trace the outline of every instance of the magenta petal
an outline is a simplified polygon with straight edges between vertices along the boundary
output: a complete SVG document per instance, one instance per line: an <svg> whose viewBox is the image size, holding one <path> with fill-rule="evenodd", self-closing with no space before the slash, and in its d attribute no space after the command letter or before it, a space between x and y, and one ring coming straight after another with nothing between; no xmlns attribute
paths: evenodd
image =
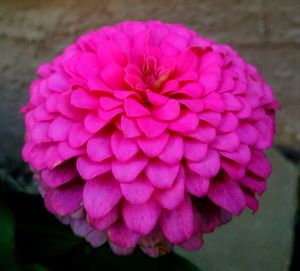
<svg viewBox="0 0 300 271"><path fill-rule="evenodd" d="M111 146L113 153L115 156L117 160L123 161L127 161L133 157L139 150L138 143L137 145L136 140L124 137L122 133L118 131L116 131L112 134L111 139Z"/></svg>
<svg viewBox="0 0 300 271"><path fill-rule="evenodd" d="M252 191L258 193L258 195L262 195L264 192L266 188L266 182L260 178L256 176L251 174L252 175L246 175L242 178L238 180L238 183Z"/></svg>
<svg viewBox="0 0 300 271"><path fill-rule="evenodd" d="M124 203L122 208L123 212L123 217L126 224L129 229L139 234L146 235L150 233L156 225L158 218L160 214L161 208L158 204L154 198L150 198L149 200L143 203L139 204L132 204L126 201Z"/></svg>
<svg viewBox="0 0 300 271"><path fill-rule="evenodd" d="M172 209L177 208L179 204L183 201L184 197L185 183L185 177L184 170L181 168L176 178L173 186L167 189L166 189L159 191L157 195L157 199L161 206L166 209Z"/></svg>
<svg viewBox="0 0 300 271"><path fill-rule="evenodd" d="M191 251L196 250L202 247L203 243L204 243L201 235L199 234L201 233L195 233L191 238L184 242L180 244L181 247L187 250Z"/></svg>
<svg viewBox="0 0 300 271"><path fill-rule="evenodd" d="M151 104L157 106L161 106L165 104L168 100L168 97L161 95L157 93L153 92L149 90L146 91L147 97L148 99Z"/></svg>
<svg viewBox="0 0 300 271"><path fill-rule="evenodd" d="M212 147L219 150L229 151L230 152L236 150L239 146L240 142L238 137L236 133L234 132L230 133L229 133L217 135L215 139L210 145Z"/></svg>
<svg viewBox="0 0 300 271"><path fill-rule="evenodd" d="M216 129L212 126L210 124L206 124L200 123L200 124L196 130L188 135L188 136L199 140L200 141L207 143L209 143L214 140L214 139L216 136Z"/></svg>
<svg viewBox="0 0 300 271"><path fill-rule="evenodd" d="M221 114L217 112L209 111L205 111L198 114L199 119L205 121L215 127L218 127L220 124L222 120Z"/></svg>
<svg viewBox="0 0 300 271"><path fill-rule="evenodd" d="M105 215L99 218L100 217L93 217L88 215L88 222L95 228L99 230L103 230L107 228L113 224L114 223L115 223L118 217L118 208L116 207L114 207Z"/></svg>
<svg viewBox="0 0 300 271"><path fill-rule="evenodd" d="M165 104L160 107L156 108L152 110L152 114L156 119L163 120L172 120L176 119L179 115L180 111L180 106L178 101L174 99L169 99Z"/></svg>
<svg viewBox="0 0 300 271"><path fill-rule="evenodd" d="M240 187L236 182L229 180L219 181L221 180L212 181L208 192L208 197L217 205L221 207L235 215L239 215L242 212L246 205L245 197Z"/></svg>
<svg viewBox="0 0 300 271"><path fill-rule="evenodd" d="M70 146L74 148L77 148L81 146L86 143L89 138L91 138L92 134L87 131L84 126L80 123L74 123L69 133L68 138Z"/></svg>
<svg viewBox="0 0 300 271"><path fill-rule="evenodd" d="M178 119L174 121L169 124L169 129L170 129L174 131L185 133L194 131L197 127L199 123L199 120L197 114L195 113L190 112L186 111L187 112L182 113Z"/></svg>
<svg viewBox="0 0 300 271"><path fill-rule="evenodd" d="M131 138L136 137L142 134L142 133L135 119L128 118L124 116L121 116L121 128L123 132L123 133L126 137Z"/></svg>
<svg viewBox="0 0 300 271"><path fill-rule="evenodd" d="M127 116L130 117L141 117L145 116L150 115L150 114L149 110L136 100L131 98L127 98L124 103L124 108Z"/></svg>
<svg viewBox="0 0 300 271"><path fill-rule="evenodd" d="M48 186L51 187L57 187L63 184L67 183L72 180L79 175L78 174L78 173L74 164L75 163L69 162L67 162L51 170L46 170L42 171L42 174L41 174L43 182Z"/></svg>
<svg viewBox="0 0 300 271"><path fill-rule="evenodd" d="M220 157L217 151L213 150L208 150L206 157L201 161L199 162L194 162L188 161L187 164L190 169L195 172L204 177L209 179L215 176L216 176L219 171L220 167Z"/></svg>
<svg viewBox="0 0 300 271"><path fill-rule="evenodd" d="M270 163L267 159L265 154L261 151L257 150L252 150L251 157L251 159L248 165L248 170L252 172L254 174L265 179L269 176L272 170L272 167Z"/></svg>
<svg viewBox="0 0 300 271"><path fill-rule="evenodd" d="M96 248L97 247L101 246L103 244L107 241L107 239L106 235L104 231L93 230L85 236L86 241L90 243L92 247Z"/></svg>
<svg viewBox="0 0 300 271"><path fill-rule="evenodd" d="M75 183L71 183L61 187L57 188L49 189L46 194L45 199L45 204L47 208L49 211L62 216L69 215L79 209L82 202L82 195L83 187L82 183L77 182Z"/></svg>
<svg viewBox="0 0 300 271"><path fill-rule="evenodd" d="M76 107L84 109L89 109L93 110L94 109L98 109L99 105L98 99L85 90L81 88L78 88L72 92L71 99L71 104Z"/></svg>
<svg viewBox="0 0 300 271"><path fill-rule="evenodd" d="M101 107L105 110L111 110L122 105L122 102L116 99L109 97L101 97L99 100Z"/></svg>
<svg viewBox="0 0 300 271"><path fill-rule="evenodd" d="M87 182L85 185L83 193L83 200L84 206L88 214L92 217L102 217L108 214L116 205L122 197L121 191L119 185L109 173L100 177L95 178Z"/></svg>
<svg viewBox="0 0 300 271"><path fill-rule="evenodd" d="M138 204L143 203L149 199L152 194L154 190L153 186L149 181L145 175L140 174L133 182L129 183L120 183L121 190L123 195L126 199L129 202L133 204Z"/></svg>
<svg viewBox="0 0 300 271"><path fill-rule="evenodd" d="M131 255L133 252L135 248L136 247L127 248L120 246L117 245L111 242L109 242L110 247L113 252L117 255L122 256Z"/></svg>
<svg viewBox="0 0 300 271"><path fill-rule="evenodd" d="M88 141L86 150L88 155L90 159L96 162L100 162L112 156L112 152L111 148L110 137L109 135L102 134L102 135L95 137L92 138Z"/></svg>
<svg viewBox="0 0 300 271"><path fill-rule="evenodd" d="M111 169L111 165L110 162L105 161L101 162L95 162L91 160L87 157L79 157L77 160L77 165L76 163L77 169L81 177L85 180L89 180L97 176L107 172Z"/></svg>
<svg viewBox="0 0 300 271"><path fill-rule="evenodd" d="M171 210L164 210L161 215L160 220L160 225L165 235L170 242L177 244L187 241L191 237L193 233L193 216L192 203L189 197L186 197L178 208Z"/></svg>
<svg viewBox="0 0 300 271"><path fill-rule="evenodd" d="M167 144L169 138L169 134L168 133L164 133L154 138L152 138L140 137L137 141L140 147L147 156L151 157L155 157L159 155Z"/></svg>
<svg viewBox="0 0 300 271"><path fill-rule="evenodd" d="M124 79L125 73L123 69L120 65L113 63L109 63L103 70L102 69L101 76L105 84L115 89L122 89L123 86L124 88Z"/></svg>
<svg viewBox="0 0 300 271"><path fill-rule="evenodd" d="M132 182L143 170L146 166L148 162L148 158L144 156L135 156L135 157L128 161L124 162L117 160L113 160L112 163L112 172L116 179L120 181L121 182Z"/></svg>
<svg viewBox="0 0 300 271"><path fill-rule="evenodd" d="M221 156L225 157L240 164L247 165L250 160L251 156L251 152L249 146L245 144L240 144L240 146L236 151L232 152L228 152L222 151L220 152Z"/></svg>
<svg viewBox="0 0 300 271"><path fill-rule="evenodd" d="M108 236L111 241L112 242L117 245L126 248L130 248L135 247L139 240L141 236L139 234L135 233L129 229L128 228L123 222L119 222L112 225L107 231Z"/></svg>
<svg viewBox="0 0 300 271"><path fill-rule="evenodd" d="M58 144L58 150L59 156L63 158L65 160L67 160L74 157L85 153L85 150L81 148L80 149L76 149L71 147L70 146L67 141L63 141Z"/></svg>
<svg viewBox="0 0 300 271"><path fill-rule="evenodd" d="M183 155L183 141L182 137L175 135L171 135L164 149L159 156L160 159L167 163L173 164L178 163L181 159Z"/></svg>
<svg viewBox="0 0 300 271"><path fill-rule="evenodd" d="M93 134L97 132L107 124L107 121L101 120L97 112L91 112L85 117L84 122L84 126L88 132L89 132Z"/></svg>
<svg viewBox="0 0 300 271"><path fill-rule="evenodd" d="M254 145L256 142L258 138L258 133L254 126L248 123L244 122L243 122L241 123L240 123L236 131L237 134L241 142L250 145Z"/></svg>
<svg viewBox="0 0 300 271"><path fill-rule="evenodd" d="M69 132L73 124L74 123L70 120L62 116L60 116L58 117L52 121L51 125L50 123L48 134L50 138L56 141L62 141L67 139L68 137Z"/></svg>
<svg viewBox="0 0 300 271"><path fill-rule="evenodd" d="M232 132L236 130L239 124L239 122L236 116L231 112L227 112L223 114L221 123L218 129L222 132L226 133L227 132Z"/></svg>
<svg viewBox="0 0 300 271"><path fill-rule="evenodd" d="M92 53L83 53L82 55L81 53L79 60L77 64L77 72L83 77L87 79L95 77L98 77L100 74L100 69L99 62L98 62L96 54Z"/></svg>
<svg viewBox="0 0 300 271"><path fill-rule="evenodd" d="M144 133L147 137L154 137L158 136L163 133L166 129L168 125L167 123L159 121L156 120L151 117L143 117L137 119L137 122L140 128Z"/></svg>
<svg viewBox="0 0 300 271"><path fill-rule="evenodd" d="M191 194L197 197L202 197L206 195L208 191L210 182L209 179L203 177L191 171L187 170L186 177L186 190Z"/></svg>
<svg viewBox="0 0 300 271"><path fill-rule="evenodd" d="M203 143L196 140L185 140L184 143L184 157L189 160L191 161L195 161L196 162L201 160L204 159L207 153L207 151L208 147L206 143Z"/></svg>
<svg viewBox="0 0 300 271"><path fill-rule="evenodd" d="M179 164L169 165L158 159L152 161L147 165L146 170L146 174L152 184L156 187L161 189L165 189L171 187L173 184L178 173L180 165Z"/></svg>

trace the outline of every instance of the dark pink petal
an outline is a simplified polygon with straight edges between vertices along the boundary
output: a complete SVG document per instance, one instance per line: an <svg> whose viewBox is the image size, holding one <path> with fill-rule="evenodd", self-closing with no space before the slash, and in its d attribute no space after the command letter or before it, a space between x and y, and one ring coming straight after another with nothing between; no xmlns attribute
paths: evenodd
<svg viewBox="0 0 300 271"><path fill-rule="evenodd" d="M218 129L220 131L225 133L226 132L232 132L236 130L239 124L239 122L236 116L231 112L225 112L222 116L222 120L220 125Z"/></svg>
<svg viewBox="0 0 300 271"><path fill-rule="evenodd" d="M101 119L106 122L112 121L115 118L122 113L123 113L123 108L118 107L118 108L113 109L109 111L105 111L101 109L98 110L98 114L100 118Z"/></svg>
<svg viewBox="0 0 300 271"><path fill-rule="evenodd" d="M148 109L135 99L129 97L125 100L124 105L125 112L128 118L129 117L141 117L150 115L150 113Z"/></svg>
<svg viewBox="0 0 300 271"><path fill-rule="evenodd" d="M181 247L185 249L190 251L197 250L203 246L204 242L200 233L195 233L191 238L184 242L180 244Z"/></svg>
<svg viewBox="0 0 300 271"><path fill-rule="evenodd" d="M85 150L81 148L82 149L76 149L71 147L66 141L63 141L58 144L58 150L59 156L63 158L65 160L72 158L76 156L78 156L86 152L85 151Z"/></svg>
<svg viewBox="0 0 300 271"><path fill-rule="evenodd" d="M274 126L274 120L268 117L260 121L259 121L254 125L258 133L258 137L255 145L256 145L257 148L262 149L266 149L271 147L273 142Z"/></svg>
<svg viewBox="0 0 300 271"><path fill-rule="evenodd" d="M179 164L170 165L163 162L158 159L151 161L147 166L145 171L147 176L152 184L156 187L161 189L165 189L171 187L173 184L178 173L180 166Z"/></svg>
<svg viewBox="0 0 300 271"><path fill-rule="evenodd" d="M197 140L187 139L184 142L184 157L189 160L191 161L195 161L196 162L201 160L204 159L207 153L207 151L208 147L206 143L203 143Z"/></svg>
<svg viewBox="0 0 300 271"><path fill-rule="evenodd" d="M107 93L111 93L112 92L111 88L108 87L103 81L98 78L88 78L87 83L88 88L92 91L99 91Z"/></svg>
<svg viewBox="0 0 300 271"><path fill-rule="evenodd" d="M119 246L112 242L109 242L110 247L111 249L116 255L123 256L131 255L135 249L135 247L127 248L120 246Z"/></svg>
<svg viewBox="0 0 300 271"><path fill-rule="evenodd" d="M42 143L51 141L48 134L50 123L48 122L42 122L38 123L32 128L31 133L31 138L33 142L38 143Z"/></svg>
<svg viewBox="0 0 300 271"><path fill-rule="evenodd" d="M214 231L216 227L220 226L222 224L221 217L221 213L222 209L214 204L209 200L204 200L199 203L198 209L200 213L201 221L201 231L204 233L209 233Z"/></svg>
<svg viewBox="0 0 300 271"><path fill-rule="evenodd" d="M67 183L72 180L79 175L78 174L78 173L75 166L75 163L71 162L67 162L51 170L43 170L41 174L43 182L48 186L51 187L57 187L66 183Z"/></svg>
<svg viewBox="0 0 300 271"><path fill-rule="evenodd" d="M183 141L182 137L175 135L171 135L164 149L160 155L159 156L160 159L167 163L173 164L178 163L181 159L183 155Z"/></svg>
<svg viewBox="0 0 300 271"><path fill-rule="evenodd" d="M100 162L108 158L112 157L113 153L112 153L110 136L105 134L100 135L92 138L88 141L86 149L88 155L90 159L96 162Z"/></svg>
<svg viewBox="0 0 300 271"><path fill-rule="evenodd" d="M197 197L202 197L206 195L209 187L210 182L209 179L203 177L189 170L186 170L186 191L193 195Z"/></svg>
<svg viewBox="0 0 300 271"><path fill-rule="evenodd" d="M219 171L220 167L220 157L217 151L213 150L208 150L206 157L201 161L199 162L194 162L188 161L187 164L190 169L205 178L209 179L215 176L216 176Z"/></svg>
<svg viewBox="0 0 300 271"><path fill-rule="evenodd" d="M119 185L109 173L104 175L93 179L87 182L85 185L83 193L83 201L85 209L90 216L97 218L103 217L109 213L116 205L122 197L121 191Z"/></svg>
<svg viewBox="0 0 300 271"><path fill-rule="evenodd" d="M261 151L257 150L252 150L251 157L251 159L248 165L248 168L246 168L254 174L265 179L268 178L272 170L272 167L270 163L267 159L265 154Z"/></svg>
<svg viewBox="0 0 300 271"><path fill-rule="evenodd" d="M231 152L236 150L239 147L240 143L239 139L236 133L234 132L230 133L222 134L216 136L215 140L211 143L210 144L211 147L220 150L227 151Z"/></svg>
<svg viewBox="0 0 300 271"><path fill-rule="evenodd" d="M240 101L233 95L228 92L221 94L225 107L226 111L240 111L242 109L242 105Z"/></svg>
<svg viewBox="0 0 300 271"><path fill-rule="evenodd" d="M114 223L115 223L118 217L118 209L117 207L113 207L106 215L99 217L93 217L88 214L88 216L87 218L90 225L99 230L103 230L107 228L113 224Z"/></svg>
<svg viewBox="0 0 300 271"><path fill-rule="evenodd" d="M223 112L225 108L224 104L219 94L218 94L214 92L210 93L203 98L204 105L205 109L214 110L212 111L219 112Z"/></svg>
<svg viewBox="0 0 300 271"><path fill-rule="evenodd" d="M76 148L80 147L88 141L92 136L92 134L86 130L84 126L80 123L74 123L68 135L68 140L71 147Z"/></svg>
<svg viewBox="0 0 300 271"><path fill-rule="evenodd" d="M84 122L84 126L86 129L88 131L93 134L97 132L107 124L107 121L101 120L97 112L91 112L85 117Z"/></svg>
<svg viewBox="0 0 300 271"><path fill-rule="evenodd" d="M60 141L67 140L69 132L74 122L62 116L58 116L57 118L53 120L49 127L49 129L48 134L50 138L56 141Z"/></svg>
<svg viewBox="0 0 300 271"><path fill-rule="evenodd" d="M215 127L218 127L220 124L222 120L221 114L217 112L209 111L205 111L198 114L199 119L205 121Z"/></svg>
<svg viewBox="0 0 300 271"><path fill-rule="evenodd" d="M101 75L102 78L105 84L115 89L121 89L125 86L124 79L125 73L122 67L116 64L112 63L110 63L102 70Z"/></svg>
<svg viewBox="0 0 300 271"><path fill-rule="evenodd" d="M153 105L157 106L161 106L165 104L168 100L168 97L159 94L151 91L152 90L146 90L146 92L149 102Z"/></svg>
<svg viewBox="0 0 300 271"><path fill-rule="evenodd" d="M98 62L96 54L92 53L84 53L82 54L81 54L78 62L76 67L79 74L86 79L87 79L100 76L100 69L99 62Z"/></svg>
<svg viewBox="0 0 300 271"><path fill-rule="evenodd" d="M235 215L239 215L242 212L246 205L245 197L240 187L236 182L229 180L216 180L212 182L211 183L208 193L208 197L217 205L221 207Z"/></svg>
<svg viewBox="0 0 300 271"><path fill-rule="evenodd" d="M107 231L107 234L110 241L119 246L126 248L131 248L136 246L141 236L139 234L135 233L129 229L128 228L125 224L124 222L114 223Z"/></svg>
<svg viewBox="0 0 300 271"><path fill-rule="evenodd" d="M69 215L79 209L82 202L82 195L83 187L82 183L78 182L74 182L76 183L71 183L58 188L49 189L46 194L45 199L45 204L47 208L49 211L62 216Z"/></svg>
<svg viewBox="0 0 300 271"><path fill-rule="evenodd" d="M233 180L238 180L244 177L245 173L245 165L240 164L231 160L222 158L221 161L221 168L223 168Z"/></svg>
<svg viewBox="0 0 300 271"><path fill-rule="evenodd" d="M111 169L111 165L110 162L106 161L99 162L95 162L91 160L87 157L79 157L77 160L77 165L76 163L77 169L81 177L85 180L89 180L95 177L96 176L103 174L107 172Z"/></svg>
<svg viewBox="0 0 300 271"><path fill-rule="evenodd" d="M174 93L183 94L187 96L195 99L201 97L201 96L203 92L203 86L201 84L195 83L189 83L187 84L186 84L181 88L180 89L173 92Z"/></svg>
<svg viewBox="0 0 300 271"><path fill-rule="evenodd" d="M91 109L91 110L100 108L99 107L99 103L98 99L87 91L82 88L78 88L72 92L71 99L71 104L76 107L84 109Z"/></svg>
<svg viewBox="0 0 300 271"><path fill-rule="evenodd" d="M255 194L247 191L246 193L244 190L245 200L246 198L246 203L247 207L251 209L253 212L254 213L256 212L259 207L259 203L255 196Z"/></svg>
<svg viewBox="0 0 300 271"><path fill-rule="evenodd" d="M221 156L225 157L240 164L247 165L250 160L251 156L251 152L249 146L245 144L240 144L239 148L236 151L232 152L228 152L222 151L220 152Z"/></svg>
<svg viewBox="0 0 300 271"><path fill-rule="evenodd" d="M185 176L184 171L181 167L173 185L169 188L162 190L160 190L157 194L157 199L161 206L166 209L172 209L177 208L184 198L185 182Z"/></svg>
<svg viewBox="0 0 300 271"><path fill-rule="evenodd" d="M204 105L202 100L200 99L180 99L180 104L184 105L188 108L193 112L197 113L202 111L204 109Z"/></svg>
<svg viewBox="0 0 300 271"><path fill-rule="evenodd" d="M216 135L216 129L212 126L209 124L204 123L200 122L200 124L196 130L188 135L190 137L195 138L203 142L208 143L209 143L214 140L214 139Z"/></svg>
<svg viewBox="0 0 300 271"><path fill-rule="evenodd" d="M256 143L258 136L257 130L254 127L254 126L248 123L244 122L240 123L236 131L237 134L241 142L249 145L253 145Z"/></svg>
<svg viewBox="0 0 300 271"><path fill-rule="evenodd" d="M160 217L160 225L165 235L170 242L177 244L187 241L192 236L193 232L193 213L192 204L190 199L187 195L186 197L178 208L171 210L163 210L163 211Z"/></svg>
<svg viewBox="0 0 300 271"><path fill-rule="evenodd" d="M117 160L113 160L112 163L112 172L116 179L120 181L121 182L132 182L143 170L146 166L148 162L148 158L145 156L135 156L135 157L128 161L124 162Z"/></svg>
<svg viewBox="0 0 300 271"><path fill-rule="evenodd" d="M112 134L111 139L111 148L117 160L123 161L127 161L137 154L136 153L139 151L138 143L137 145L136 140L124 137L122 133L118 131L116 131Z"/></svg>
<svg viewBox="0 0 300 271"><path fill-rule="evenodd" d="M43 154L43 160L44 160L46 164L49 169L52 169L61 164L65 160L61 157L60 156L58 150L58 145L56 144L52 144L54 145L49 146L46 152L44 153Z"/></svg>
<svg viewBox="0 0 300 271"><path fill-rule="evenodd" d="M155 157L161 154L162 150L163 150L167 143L169 138L169 134L168 133L164 133L156 137L152 138L141 137L137 140L138 144L142 150L147 156L151 157Z"/></svg>
<svg viewBox="0 0 300 271"><path fill-rule="evenodd" d="M138 125L137 124L136 120L130 118L124 117L126 116L121 116L121 128L123 132L123 133L126 137L131 138L136 137L142 134L142 133Z"/></svg>
<svg viewBox="0 0 300 271"><path fill-rule="evenodd" d="M152 114L156 119L163 120L172 120L176 119L179 115L180 111L180 106L178 101L173 99L169 99L165 104L157 108L155 108L152 110Z"/></svg>
<svg viewBox="0 0 300 271"><path fill-rule="evenodd" d="M135 180L130 183L120 183L121 190L123 195L126 199L129 202L133 204L138 204L143 203L149 199L152 194L154 190L153 186L149 181L145 175L140 174Z"/></svg>
<svg viewBox="0 0 300 271"><path fill-rule="evenodd" d="M199 82L203 87L205 91L205 93L208 93L213 91L216 90L219 84L220 80L219 76L214 73L210 72L205 72L205 71L201 73L199 80Z"/></svg>
<svg viewBox="0 0 300 271"><path fill-rule="evenodd" d="M252 175L247 174L249 175L246 175L242 178L238 180L238 183L245 187L253 192L255 192L259 194L257 195L262 195L264 192L266 188L266 182L258 177L254 175L250 174Z"/></svg>
<svg viewBox="0 0 300 271"><path fill-rule="evenodd" d="M151 117L143 117L137 119L137 122L140 128L147 137L154 137L158 136L163 133L166 129L168 125L166 122L157 121Z"/></svg>
<svg viewBox="0 0 300 271"><path fill-rule="evenodd" d="M124 203L122 207L124 221L129 229L139 234L146 235L152 231L156 225L161 211L161 208L156 201L155 198L150 198L149 200L143 203L139 204L132 204L126 201Z"/></svg>
<svg viewBox="0 0 300 271"><path fill-rule="evenodd" d="M101 97L99 100L101 107L105 110L110 110L120 106L121 104L122 106L122 102L116 99L109 97Z"/></svg>
<svg viewBox="0 0 300 271"><path fill-rule="evenodd" d="M190 112L186 111L187 112L183 112L178 119L170 123L168 128L174 131L181 132L185 133L194 131L197 127L199 123L199 120L197 114L195 113Z"/></svg>

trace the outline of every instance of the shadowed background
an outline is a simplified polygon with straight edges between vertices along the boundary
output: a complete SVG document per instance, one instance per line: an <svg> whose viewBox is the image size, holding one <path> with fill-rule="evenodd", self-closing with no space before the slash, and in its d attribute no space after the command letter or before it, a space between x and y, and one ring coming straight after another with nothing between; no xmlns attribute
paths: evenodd
<svg viewBox="0 0 300 271"><path fill-rule="evenodd" d="M113 24L125 20L140 20L157 19L169 22L178 22L192 28L202 35L212 38L221 43L227 43L231 45L249 62L257 66L264 78L273 88L283 108L277 115L277 134L275 140L276 145L299 150L300 130L300 104L299 81L300 57L299 53L300 35L299 29L300 19L300 2L296 0L288 0L284 1L276 0L207 0L203 1L195 0L97 0L63 0L59 1L15 0L0 0L0 91L1 95L0 112L0 160L9 156L20 161L20 152L23 141L24 125L19 113L20 108L28 99L28 90L30 83L35 77L35 71L41 63L49 61L82 34L89 30L95 29L108 24ZM290 193L289 198L293 198L292 194L296 189L296 169L276 153L271 154L275 168L283 167L287 172L283 177L292 178L293 182L287 183L286 194ZM269 249L268 245L290 247L291 234L290 228L286 238L277 243L275 237L270 237L274 242L263 244L255 248L255 242L251 242L252 250L258 249L257 254ZM279 226L284 228L291 225L295 207L295 200L290 200L282 209L282 213L289 217L282 216L276 223L285 220L286 224ZM284 252L280 251L268 256L280 258L282 264L273 270L287 270L289 259L290 250ZM214 257L208 252L212 247L202 253L201 261L211 270L221 270L210 259L205 261L205 257ZM276 206L280 207L283 202L277 201L270 194L271 202L267 203L270 208ZM235 260L224 250L219 256L224 256L226 261ZM264 270L271 270L266 263L256 263ZM262 237L265 236L263 230L272 231L272 228L263 228L258 228ZM214 242L215 250L219 241L223 239L222 234ZM261 223L267 223L270 218L267 214ZM242 231L234 236L238 241L242 236ZM249 223L254 223L255 219L249 215ZM239 268L230 270L261 270L259 269L243 269ZM244 248L234 245L234 249L239 250ZM248 235L245 227L243 234ZM242 261L237 256L236 261ZM277 193L275 188L272 193ZM281 260L284 256L285 262ZM229 230L234 231L235 227Z"/></svg>

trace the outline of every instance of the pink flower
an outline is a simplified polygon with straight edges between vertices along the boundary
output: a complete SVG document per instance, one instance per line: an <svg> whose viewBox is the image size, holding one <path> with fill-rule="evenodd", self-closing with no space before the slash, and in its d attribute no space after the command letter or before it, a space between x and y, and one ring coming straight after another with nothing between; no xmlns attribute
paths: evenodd
<svg viewBox="0 0 300 271"><path fill-rule="evenodd" d="M108 241L114 251L119 254L130 254L137 245L146 253L153 257L169 252L175 244L188 249L198 249L202 244L202 234L211 232L234 215L238 215L247 207L255 211L259 208L256 196L264 192L271 167L263 151L271 146L274 133L274 114L279 105L273 95L271 88L262 79L255 67L248 64L229 46L217 44L178 24L167 24L155 21L145 22L125 22L113 27L104 27L99 30L84 35L50 63L41 65L37 72L40 77L33 82L30 88L30 100L23 110L25 114L26 132L23 156L35 172L47 209L69 224L77 235L84 237L95 247Z"/></svg>

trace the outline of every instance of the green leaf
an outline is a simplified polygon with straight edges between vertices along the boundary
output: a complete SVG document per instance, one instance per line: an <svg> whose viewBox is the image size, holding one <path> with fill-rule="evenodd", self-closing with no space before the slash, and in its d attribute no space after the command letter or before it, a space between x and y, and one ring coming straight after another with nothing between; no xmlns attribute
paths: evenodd
<svg viewBox="0 0 300 271"><path fill-rule="evenodd" d="M0 192L0 266L5 269L10 270L18 270L18 268L15 259L15 254L14 247L15 249L14 235L15 225L13 216L11 211L2 194Z"/></svg>

